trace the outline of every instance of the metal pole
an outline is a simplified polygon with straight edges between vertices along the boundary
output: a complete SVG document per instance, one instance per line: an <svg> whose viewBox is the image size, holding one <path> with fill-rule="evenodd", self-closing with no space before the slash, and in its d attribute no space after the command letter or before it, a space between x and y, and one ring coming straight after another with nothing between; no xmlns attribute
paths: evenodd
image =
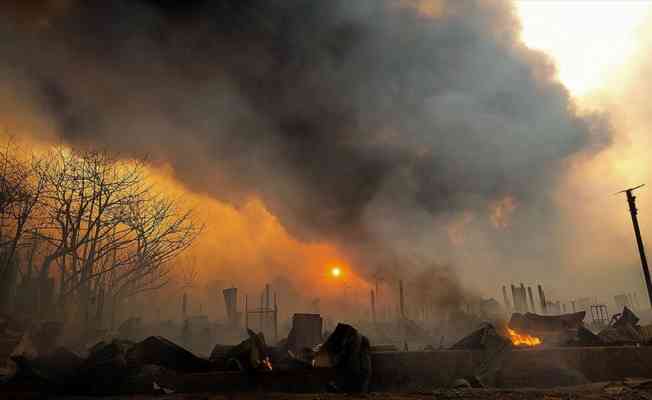
<svg viewBox="0 0 652 400"><path fill-rule="evenodd" d="M644 276L649 298L650 304L652 306L652 280L650 276L650 272L648 266L643 243L638 222L637 215L638 210L637 210L635 202L636 197L635 197L632 192L643 185L637 187L625 190L626 194L634 230L642 266Z"/></svg>

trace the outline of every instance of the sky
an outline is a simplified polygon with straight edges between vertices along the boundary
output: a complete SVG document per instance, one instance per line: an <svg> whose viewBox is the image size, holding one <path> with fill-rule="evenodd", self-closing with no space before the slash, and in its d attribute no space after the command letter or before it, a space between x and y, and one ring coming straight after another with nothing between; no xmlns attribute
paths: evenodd
<svg viewBox="0 0 652 400"><path fill-rule="evenodd" d="M572 298L580 281L589 284L579 291L583 295L594 293L614 294L634 289L643 297L645 290L626 205L622 196L612 196L619 190L649 182L649 121L646 115L642 92L649 88L649 62L652 2L644 0L619 1L525 0L516 2L516 10L522 25L522 39L527 46L544 51L556 65L558 79L566 86L577 103L585 109L600 110L608 115L615 133L610 147L574 170L560 189L558 197L560 206L567 209L566 222L576 221L573 231L575 251L569 257L569 269L562 297ZM637 193L644 238L652 235L650 212L649 189L644 188Z"/></svg>
<svg viewBox="0 0 652 400"><path fill-rule="evenodd" d="M652 1L531 0L511 1L382 0L310 2L201 0L174 7L163 1L68 2L38 1L43 6L7 8L16 25L0 24L0 34L14 38L0 43L10 62L0 60L0 121L15 132L43 141L106 146L128 156L152 155L153 173L168 190L179 193L207 222L204 236L180 265L200 265L201 302L208 303L218 285L235 285L252 294L269 281L291 295L295 312L310 307L316 297L338 299L343 290L357 290L364 304L377 275L391 283L403 276L420 290L443 293L437 301L446 304L466 294L499 298L502 283L544 284L549 296L563 301L599 293L606 299L621 292L644 292L625 201L616 191L650 181L647 93L652 92ZM652 237L652 197L646 187L638 193L643 236ZM205 4L230 4L221 11ZM333 308L348 308L336 301ZM419 287L427 279L433 286Z"/></svg>
<svg viewBox="0 0 652 400"><path fill-rule="evenodd" d="M553 58L557 66L559 78L578 99L588 95L593 91L609 88L612 75L617 74L631 62L640 46L643 26L648 20L652 4L649 0L595 0L522 0L516 2L517 11L522 23L522 39L530 47L541 50Z"/></svg>

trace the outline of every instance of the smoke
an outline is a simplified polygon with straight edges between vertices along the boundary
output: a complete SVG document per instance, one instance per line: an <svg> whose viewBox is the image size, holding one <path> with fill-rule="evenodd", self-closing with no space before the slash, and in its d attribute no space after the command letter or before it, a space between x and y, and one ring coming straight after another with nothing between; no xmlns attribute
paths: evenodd
<svg viewBox="0 0 652 400"><path fill-rule="evenodd" d="M291 235L308 242L329 242L342 249L354 267L367 277L381 268L389 274L404 274L406 269L426 270L430 265L452 263L462 270L504 266L508 270L529 257L542 263L554 256L558 244L544 238L557 228L552 193L572 157L597 151L610 141L609 126L600 115L579 115L565 88L555 78L555 68L543 54L527 49L519 40L519 26L508 1L282 0L154 1L92 1L30 2L31 7L2 4L0 11L1 86L29 104L24 107L68 143L102 145L129 154L149 154L155 161L171 165L177 178L191 189L237 205L258 197ZM491 221L499 204L507 204L497 225Z"/></svg>
<svg viewBox="0 0 652 400"><path fill-rule="evenodd" d="M596 156L576 163L570 172L564 177L557 196L562 219L567 222L567 229L560 235L560 239L568 244L562 256L564 263L569 266L563 272L567 279L558 283L560 291L568 293L570 298L589 297L600 294L611 309L618 310L613 301L613 296L636 290L642 300L643 308L647 304L645 286L625 194L616 192L642 184L648 185L635 192L640 226L648 254L652 222L652 198L648 189L652 175L649 162L650 132L649 114L652 110L648 101L642 94L652 87L648 78L652 70L652 29L651 20L649 15L637 35L637 51L617 69L612 72L602 90L582 100L584 106L608 111L613 131L612 141L609 147ZM577 285L586 282L590 285Z"/></svg>

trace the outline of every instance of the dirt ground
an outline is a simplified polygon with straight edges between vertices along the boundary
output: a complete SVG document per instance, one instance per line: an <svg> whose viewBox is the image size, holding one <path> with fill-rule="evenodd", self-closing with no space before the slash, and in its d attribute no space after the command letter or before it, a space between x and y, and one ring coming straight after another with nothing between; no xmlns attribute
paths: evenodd
<svg viewBox="0 0 652 400"><path fill-rule="evenodd" d="M598 383L575 387L552 389L439 389L430 392L402 394L382 393L374 393L366 395L324 394L293 394L273 393L221 394L174 394L154 396L135 395L131 396L112 396L103 399L124 400L272 400L418 400L422 399L441 400L469 400L473 399L488 400L633 400L641 399L652 400L652 380L627 380L629 381ZM11 394L5 393L0 396L6 400L57 399L67 399L86 400L99 399L96 397L51 396L40 394Z"/></svg>

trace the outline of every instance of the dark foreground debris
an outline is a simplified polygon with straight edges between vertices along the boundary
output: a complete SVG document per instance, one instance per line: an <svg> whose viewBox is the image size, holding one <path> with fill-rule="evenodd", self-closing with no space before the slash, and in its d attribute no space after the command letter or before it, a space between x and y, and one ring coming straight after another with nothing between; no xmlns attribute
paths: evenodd
<svg viewBox="0 0 652 400"><path fill-rule="evenodd" d="M300 359L286 347L269 348L263 335L248 331L249 337L236 346L215 346L209 359L200 357L169 340L159 336L153 336L139 342L118 339L99 342L90 348L86 357L62 347L48 352L36 350L28 336L24 337L11 359L15 365L15 372L0 387L0 393L32 391L51 394L97 395L144 394L170 394L176 392L194 392L204 390L227 392L249 392L263 388L279 391L323 392L328 391L353 393L367 391L371 375L370 345L368 339L351 326L340 324L317 352L310 350Z"/></svg>
<svg viewBox="0 0 652 400"><path fill-rule="evenodd" d="M315 365L318 367L331 367L335 368L337 376L335 381L331 385L330 390L335 391L351 392L355 393L368 391L372 372L370 352L370 344L368 338L360 334L356 329L349 325L345 324L338 324L335 330L321 347L315 359Z"/></svg>
<svg viewBox="0 0 652 400"><path fill-rule="evenodd" d="M488 388L540 387L545 388L584 384L634 376L652 377L652 346L593 346L524 348L512 345L502 331L487 323L454 345L452 350L372 352L367 338L350 325L340 324L324 343L312 349L304 347L297 356L284 340L274 347L267 346L264 336L250 331L247 339L235 346L215 346L210 358L200 357L163 337L152 336L141 341L117 340L102 341L81 354L60 346L40 354L26 335L12 358L16 368L6 384L0 383L0 398L9 393L35 393L69 395L153 395L177 396L182 393L311 393L418 392L431 393L434 388L454 388L462 393L498 393ZM602 343L603 339L580 326L577 330L578 343ZM625 313L611 325L637 327L635 318Z"/></svg>

